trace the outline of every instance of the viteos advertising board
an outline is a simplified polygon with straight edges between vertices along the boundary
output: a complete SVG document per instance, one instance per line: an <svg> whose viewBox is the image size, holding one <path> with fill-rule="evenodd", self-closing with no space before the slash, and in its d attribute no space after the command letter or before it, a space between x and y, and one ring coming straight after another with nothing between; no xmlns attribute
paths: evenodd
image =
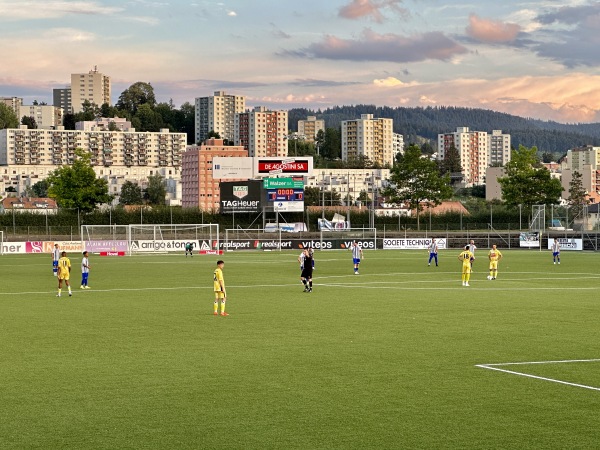
<svg viewBox="0 0 600 450"><path fill-rule="evenodd" d="M247 180L249 181L231 182L220 182L220 213L223 214L258 212L261 210L261 181L257 180Z"/></svg>

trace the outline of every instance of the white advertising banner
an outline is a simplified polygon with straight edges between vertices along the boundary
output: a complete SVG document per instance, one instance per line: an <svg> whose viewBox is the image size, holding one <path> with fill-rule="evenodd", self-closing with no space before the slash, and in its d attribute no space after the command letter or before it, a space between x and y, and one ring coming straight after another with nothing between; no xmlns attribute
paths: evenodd
<svg viewBox="0 0 600 450"><path fill-rule="evenodd" d="M557 238L558 243L559 242L561 251L565 250L566 251L579 251L583 250L583 240L575 238ZM554 240L553 238L548 238L548 250L552 249L552 247Z"/></svg>
<svg viewBox="0 0 600 450"><path fill-rule="evenodd" d="M212 161L212 173L213 179L230 180L241 180L253 178L254 162L254 158L250 157L214 157Z"/></svg>
<svg viewBox="0 0 600 450"><path fill-rule="evenodd" d="M273 210L276 212L302 212L304 209L304 201L283 201L281 202L273 202Z"/></svg>
<svg viewBox="0 0 600 450"><path fill-rule="evenodd" d="M519 246L527 248L536 248L540 247L539 232L521 232L519 239Z"/></svg>
<svg viewBox="0 0 600 450"><path fill-rule="evenodd" d="M139 240L131 242L131 252L173 252L178 251L185 252L185 243L190 242L194 245L193 250L196 251L200 249L200 245L199 240Z"/></svg>
<svg viewBox="0 0 600 450"><path fill-rule="evenodd" d="M28 253L27 249L28 245L27 246L28 242L4 242L2 249L3 254L23 254Z"/></svg>
<svg viewBox="0 0 600 450"><path fill-rule="evenodd" d="M424 249L428 249L432 241L432 238L388 238L383 240L383 249L399 249L403 250ZM447 242L445 238L441 238L439 239L435 239L439 250L446 249L447 247Z"/></svg>

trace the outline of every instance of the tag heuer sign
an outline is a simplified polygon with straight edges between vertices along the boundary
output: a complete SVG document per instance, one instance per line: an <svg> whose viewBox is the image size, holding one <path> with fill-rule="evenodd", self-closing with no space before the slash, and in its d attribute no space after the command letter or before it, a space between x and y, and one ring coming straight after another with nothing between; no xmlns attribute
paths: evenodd
<svg viewBox="0 0 600 450"><path fill-rule="evenodd" d="M248 186L233 186L233 195L238 198L242 198L247 196L249 192L249 190Z"/></svg>
<svg viewBox="0 0 600 450"><path fill-rule="evenodd" d="M252 213L261 211L261 180L247 180L249 181L223 182L220 183L220 214L243 213Z"/></svg>

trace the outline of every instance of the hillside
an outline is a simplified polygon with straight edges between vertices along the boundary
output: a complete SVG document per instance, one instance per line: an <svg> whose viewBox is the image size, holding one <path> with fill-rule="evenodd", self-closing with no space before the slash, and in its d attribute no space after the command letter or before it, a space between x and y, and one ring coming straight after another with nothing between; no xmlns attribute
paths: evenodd
<svg viewBox="0 0 600 450"><path fill-rule="evenodd" d="M358 119L361 114L372 114L377 117L394 119L394 131L404 135L406 143L419 141L418 137L429 139L435 146L438 133L455 131L457 127L467 126L471 129L490 132L495 129L511 134L512 147L523 145L528 147L537 146L540 152L563 154L570 148L585 145L600 145L600 123L588 124L568 124L524 118L504 113L481 109L454 107L439 107L415 108L399 107L395 108L370 105L357 105L353 106L338 106L321 111L313 111L305 109L293 109L289 111L289 122L292 130L296 131L298 120L305 119L309 114L325 120L326 127L338 128L342 120Z"/></svg>

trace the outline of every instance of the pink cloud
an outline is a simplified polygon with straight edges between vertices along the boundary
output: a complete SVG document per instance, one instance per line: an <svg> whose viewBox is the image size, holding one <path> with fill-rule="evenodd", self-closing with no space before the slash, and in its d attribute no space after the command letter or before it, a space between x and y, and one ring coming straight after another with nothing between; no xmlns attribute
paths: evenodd
<svg viewBox="0 0 600 450"><path fill-rule="evenodd" d="M401 0L382 0L378 1L368 0L352 0L349 4L341 8L339 12L339 16L348 19L358 19L364 17L370 17L375 21L379 23L383 22L384 17L380 10L384 8L389 8L400 12L405 10L399 7Z"/></svg>
<svg viewBox="0 0 600 450"><path fill-rule="evenodd" d="M466 33L472 38L483 42L500 43L510 42L514 41L522 29L518 24L512 23L506 23L499 21L481 18L474 14L469 15L469 25L466 29Z"/></svg>

